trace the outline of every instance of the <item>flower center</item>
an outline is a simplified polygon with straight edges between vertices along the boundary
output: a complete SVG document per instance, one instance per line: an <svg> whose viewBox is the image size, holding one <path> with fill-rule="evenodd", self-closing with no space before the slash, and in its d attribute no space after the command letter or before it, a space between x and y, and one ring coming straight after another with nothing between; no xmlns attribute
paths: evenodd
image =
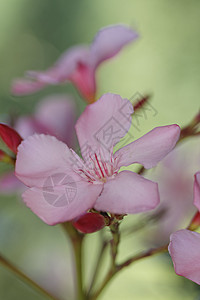
<svg viewBox="0 0 200 300"><path fill-rule="evenodd" d="M113 156L112 152L104 154L106 153L101 149L93 153L88 154L88 157L85 163L79 158L79 164L81 161L81 164L77 167L75 171L82 177L88 181L96 184L104 182L106 182L108 178L112 178L115 177L118 171L116 160Z"/></svg>

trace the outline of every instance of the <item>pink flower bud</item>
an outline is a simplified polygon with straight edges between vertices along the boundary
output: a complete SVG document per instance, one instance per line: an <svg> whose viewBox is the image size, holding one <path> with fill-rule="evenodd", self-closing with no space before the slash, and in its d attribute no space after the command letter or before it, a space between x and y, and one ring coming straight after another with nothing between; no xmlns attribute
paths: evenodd
<svg viewBox="0 0 200 300"><path fill-rule="evenodd" d="M72 223L74 227L78 230L83 233L92 233L101 230L104 226L105 228L105 221L104 217L100 214L96 213L86 213L77 219Z"/></svg>

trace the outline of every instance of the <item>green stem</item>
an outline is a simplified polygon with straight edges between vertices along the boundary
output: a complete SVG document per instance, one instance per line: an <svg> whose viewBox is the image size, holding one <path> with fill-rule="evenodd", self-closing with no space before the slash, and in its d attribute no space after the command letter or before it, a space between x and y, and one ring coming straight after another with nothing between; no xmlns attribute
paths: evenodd
<svg viewBox="0 0 200 300"><path fill-rule="evenodd" d="M116 259L118 252L118 248L120 240L119 224L121 223L118 222L114 222L114 223L110 225L111 235L112 233L111 248L112 264L112 269L115 269L116 263Z"/></svg>
<svg viewBox="0 0 200 300"><path fill-rule="evenodd" d="M129 259L122 263L117 266L117 272L118 272L125 267L126 267L135 262L139 260L156 254L166 252L168 249L168 244L166 245L161 247L155 248L150 249L145 252L139 254Z"/></svg>
<svg viewBox="0 0 200 300"><path fill-rule="evenodd" d="M90 300L96 300L104 289L108 284L114 277L116 274L124 268L137 261L144 258L160 253L167 251L168 245L166 245L161 247L147 250L147 251L137 255L131 258L120 264L115 266L115 268L111 269L110 269L105 278L99 289L98 289L96 293L94 293Z"/></svg>
<svg viewBox="0 0 200 300"><path fill-rule="evenodd" d="M0 262L3 266L16 275L17 275L20 280L29 286L33 289L39 292L47 297L52 300L57 300L59 299L53 296L47 291L40 286L26 275L10 262L5 258L1 255L0 256Z"/></svg>
<svg viewBox="0 0 200 300"><path fill-rule="evenodd" d="M97 292L92 295L89 299L90 300L96 300L104 289L108 284L117 272L116 268L114 271L114 269L110 269L105 278L100 287L97 291Z"/></svg>
<svg viewBox="0 0 200 300"><path fill-rule="evenodd" d="M81 300L85 300L86 298L86 296L83 289L83 283L82 264L82 253L83 239L84 235L79 233L72 225L70 222L69 222L61 224L67 233L71 241L72 246L73 248L73 252L75 260L76 274L76 290L77 296L76 294L76 299Z"/></svg>
<svg viewBox="0 0 200 300"><path fill-rule="evenodd" d="M90 295L93 288L95 284L98 277L99 272L102 261L105 251L106 248L109 242L108 241L104 241L101 247L101 249L98 256L96 266L94 270L93 276L88 290L87 294L88 300L90 297Z"/></svg>

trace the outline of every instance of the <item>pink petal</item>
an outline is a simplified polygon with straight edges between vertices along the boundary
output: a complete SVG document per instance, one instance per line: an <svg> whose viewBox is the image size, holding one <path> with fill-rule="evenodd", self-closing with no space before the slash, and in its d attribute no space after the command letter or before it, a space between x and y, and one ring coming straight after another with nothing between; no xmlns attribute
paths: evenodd
<svg viewBox="0 0 200 300"><path fill-rule="evenodd" d="M82 45L78 45L80 46L76 46L72 47L69 49L64 53L61 56L57 61L55 65L55 67L58 71L58 72L61 77L62 78L66 78L70 77L77 67L78 64L80 63L86 65L90 64L89 63L90 53L89 55L89 50L88 46Z"/></svg>
<svg viewBox="0 0 200 300"><path fill-rule="evenodd" d="M103 28L97 33L91 46L91 55L93 59L93 65L96 67L102 62L114 56L126 45L136 39L137 39L138 35L138 34L129 27L128 27L124 25L112 25L114 26L110 26Z"/></svg>
<svg viewBox="0 0 200 300"><path fill-rule="evenodd" d="M69 78L76 87L82 96L86 99L88 104L95 102L96 86L95 73L93 69L90 65L87 65L82 63L78 63L76 68Z"/></svg>
<svg viewBox="0 0 200 300"><path fill-rule="evenodd" d="M101 195L98 199L94 206L96 210L103 211L107 211L111 213L122 214L133 214L151 210L155 208L159 203L159 198L158 187L157 183L151 181L146 179L139 175L130 171L121 171L115 178L110 180L105 183L103 191Z"/></svg>
<svg viewBox="0 0 200 300"><path fill-rule="evenodd" d="M72 146L74 140L75 134L74 126L75 124L75 106L72 98L67 95L53 95L46 98L40 102L37 108L35 115L35 120L43 129L47 129L43 133L52 135L56 137L60 140L66 143L70 146Z"/></svg>
<svg viewBox="0 0 200 300"><path fill-rule="evenodd" d="M93 66L91 64L91 59L88 46L77 46L71 48L63 54L52 69L43 74L42 73L38 74L37 79L50 83L54 83L54 84L63 82L67 80L71 81L75 86L83 97L90 103L94 102L95 98L96 88L96 84L94 70Z"/></svg>
<svg viewBox="0 0 200 300"><path fill-rule="evenodd" d="M114 157L119 159L119 167L123 166L127 166L134 163L138 163L143 165L144 167L148 169L153 167L169 153L175 146L179 138L180 134L180 127L176 124L174 125L164 126L155 128L145 135L137 140L133 142L122 148L115 153Z"/></svg>
<svg viewBox="0 0 200 300"><path fill-rule="evenodd" d="M61 56L54 65L54 66L45 71L35 72L37 71L28 71L27 74L30 77L35 79L40 82L48 84L58 84L70 79L69 78L76 69L79 63L86 64L88 64L89 54L89 50L87 46L74 46L76 47L72 47L65 52Z"/></svg>
<svg viewBox="0 0 200 300"><path fill-rule="evenodd" d="M199 284L200 284L200 234L196 232L189 231L190 230L185 230L180 230L174 233L170 237L169 252L173 261L174 266L176 274L183 276Z"/></svg>
<svg viewBox="0 0 200 300"><path fill-rule="evenodd" d="M27 72L28 76L42 83L55 85L56 84L60 84L67 81L71 81L76 87L79 91L82 96L86 99L88 103L94 102L95 98L96 88L96 84L94 70L93 66L91 64L91 59L88 46L77 46L71 48L62 55L55 64L54 66L43 72L39 72L31 71Z"/></svg>
<svg viewBox="0 0 200 300"><path fill-rule="evenodd" d="M85 149L91 148L91 151L95 152L97 148L100 147L109 152L112 147L127 133L130 127L131 123L131 115L133 112L133 108L131 103L126 99L122 99L119 95L113 94L107 94L103 95L98 101L86 107L85 111L81 115L78 120L75 127L81 149L82 154L86 159L87 155Z"/></svg>
<svg viewBox="0 0 200 300"><path fill-rule="evenodd" d="M19 96L21 96L34 93L39 91L45 87L46 85L46 84L42 82L34 81L27 79L17 79L13 81L11 89L12 94Z"/></svg>
<svg viewBox="0 0 200 300"><path fill-rule="evenodd" d="M64 173L68 172L69 174L72 172L71 167L73 163L74 158L71 152L67 146L63 142L59 141L54 137L46 135L39 135L35 134L35 135L29 137L21 143L18 149L15 172L16 176L26 185L32 187L42 187L46 178L54 174L60 173Z"/></svg>
<svg viewBox="0 0 200 300"><path fill-rule="evenodd" d="M195 174L194 187L194 204L200 212L200 172L199 172Z"/></svg>
<svg viewBox="0 0 200 300"><path fill-rule="evenodd" d="M43 189L39 188L32 188L26 191L23 195L23 199L26 205L41 219L46 223L50 225L55 225L55 224L71 220L81 215L87 211L87 210L92 208L96 200L102 189L102 185L96 185L83 181L77 181L77 178L72 177L67 175L66 178L60 178L61 182L57 182L58 177L52 176L48 184L44 185Z"/></svg>

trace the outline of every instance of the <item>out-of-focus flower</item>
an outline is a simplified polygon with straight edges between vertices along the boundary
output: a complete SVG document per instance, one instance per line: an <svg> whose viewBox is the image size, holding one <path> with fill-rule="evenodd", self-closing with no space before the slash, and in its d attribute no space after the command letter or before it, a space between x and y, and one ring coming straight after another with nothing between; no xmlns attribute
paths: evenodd
<svg viewBox="0 0 200 300"><path fill-rule="evenodd" d="M169 248L169 252L173 261L174 266L176 274L187 278L199 284L200 284L200 234L189 230L184 229L176 232L171 235Z"/></svg>
<svg viewBox="0 0 200 300"><path fill-rule="evenodd" d="M74 145L75 133L74 127L75 123L75 107L73 99L67 95L52 95L39 102L33 115L21 117L17 119L14 125L15 129L19 132L24 139L31 135L35 133L41 133L48 134L54 136L58 139L66 143L71 147Z"/></svg>
<svg viewBox="0 0 200 300"><path fill-rule="evenodd" d="M200 284L200 234L196 232L193 232L189 230L183 229L173 233L170 237L169 252L171 256L174 266L176 274L183 276L199 284ZM200 206L200 172L195 174L194 189L194 203L199 210Z"/></svg>
<svg viewBox="0 0 200 300"><path fill-rule="evenodd" d="M40 133L49 134L56 137L60 140L66 143L70 146L73 146L75 142L75 132L74 128L75 122L75 109L74 102L69 96L65 95L53 95L44 99L37 105L35 113L33 115L23 116L16 119L14 126L16 131L10 127L4 124L0 124L0 135L9 148L15 153L17 153L17 148L21 141L29 136L35 133ZM24 185L17 179L13 172L9 172L9 173L1 175L0 180L0 193L12 193L24 189ZM5 156L1 159L5 161L10 157L4 155ZM19 132L21 136L17 133Z"/></svg>
<svg viewBox="0 0 200 300"><path fill-rule="evenodd" d="M113 155L113 148L128 131L131 125L133 109L132 104L126 99L122 99L119 95L111 94L104 94L97 102L87 106L85 110L76 123L76 131L79 142L83 160L63 143L53 137L44 135L33 135L22 142L18 149L15 174L24 184L30 187L23 195L23 199L27 206L47 224L52 225L74 219L93 207L98 211L105 211L116 214L137 213L154 209L159 203L159 196L157 183L148 180L133 172L127 171L118 172L121 167L140 162L146 169L154 166L168 154L174 147L180 135L180 129L178 125L165 126L156 128L137 140L122 148Z"/></svg>
<svg viewBox="0 0 200 300"><path fill-rule="evenodd" d="M105 27L100 30L95 37L90 47L83 45L73 47L66 51L58 60L53 67L49 68L47 71L39 72L31 71L27 72L27 79L17 79L13 82L12 89L12 93L16 95L24 95L34 93L42 89L48 85L55 85L70 81L76 86L82 96L86 99L89 104L95 101L96 89L96 82L95 75L97 67L104 61L109 59L116 55L124 46L133 41L138 37L137 33L130 28L124 25L115 25L113 26Z"/></svg>
<svg viewBox="0 0 200 300"><path fill-rule="evenodd" d="M148 241L157 245L162 245L169 242L170 234L178 230L187 226L195 211L193 204L193 175L197 170L200 163L200 139L195 137L187 140L179 145L171 152L165 158L155 169L148 173L145 177L151 180L158 182L161 202L158 208L153 213L152 217L158 216L155 226L148 228Z"/></svg>

